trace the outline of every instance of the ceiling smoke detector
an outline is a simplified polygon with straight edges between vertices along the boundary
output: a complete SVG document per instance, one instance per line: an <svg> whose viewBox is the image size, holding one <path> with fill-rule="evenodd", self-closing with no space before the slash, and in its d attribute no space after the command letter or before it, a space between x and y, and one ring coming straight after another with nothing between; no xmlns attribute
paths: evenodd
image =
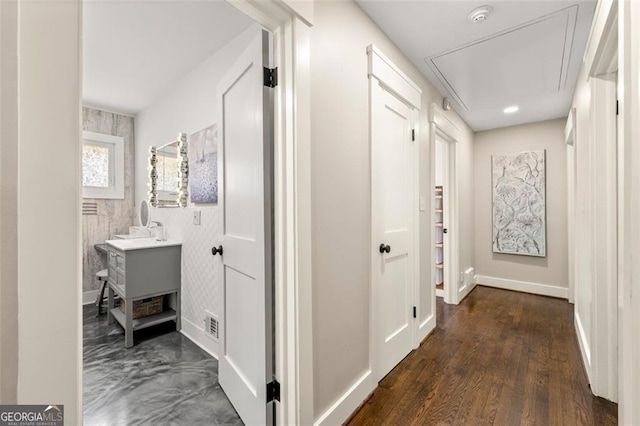
<svg viewBox="0 0 640 426"><path fill-rule="evenodd" d="M487 20L488 17L492 10L491 6L481 6L469 12L468 19L469 21L475 24L481 23Z"/></svg>

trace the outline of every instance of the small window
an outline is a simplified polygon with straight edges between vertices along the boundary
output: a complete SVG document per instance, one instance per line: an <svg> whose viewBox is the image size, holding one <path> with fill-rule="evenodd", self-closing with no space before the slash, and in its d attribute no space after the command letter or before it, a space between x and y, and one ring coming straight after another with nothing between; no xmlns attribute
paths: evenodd
<svg viewBox="0 0 640 426"><path fill-rule="evenodd" d="M124 139L120 137L84 131L83 135L82 156L82 174L83 198L120 199L124 199Z"/></svg>

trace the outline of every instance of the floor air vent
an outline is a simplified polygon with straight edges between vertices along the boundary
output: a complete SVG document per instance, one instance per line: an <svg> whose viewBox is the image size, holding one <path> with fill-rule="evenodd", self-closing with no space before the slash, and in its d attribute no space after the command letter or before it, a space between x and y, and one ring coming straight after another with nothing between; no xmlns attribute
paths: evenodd
<svg viewBox="0 0 640 426"><path fill-rule="evenodd" d="M218 340L219 334L219 325L218 318L214 315L206 311L205 327L205 331L208 336L216 341Z"/></svg>

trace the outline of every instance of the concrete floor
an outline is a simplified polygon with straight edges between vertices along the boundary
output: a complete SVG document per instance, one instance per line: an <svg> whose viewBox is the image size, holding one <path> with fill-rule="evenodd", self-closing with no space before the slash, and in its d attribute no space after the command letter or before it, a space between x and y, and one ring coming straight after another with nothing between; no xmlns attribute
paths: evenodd
<svg viewBox="0 0 640 426"><path fill-rule="evenodd" d="M218 382L218 362L183 335L175 331L175 323L171 322L135 332L135 346L129 349L124 348L124 332L117 323L108 326L106 313L97 319L95 306L88 305L83 308L83 354L84 360L83 383L84 425L239 425L243 424Z"/></svg>

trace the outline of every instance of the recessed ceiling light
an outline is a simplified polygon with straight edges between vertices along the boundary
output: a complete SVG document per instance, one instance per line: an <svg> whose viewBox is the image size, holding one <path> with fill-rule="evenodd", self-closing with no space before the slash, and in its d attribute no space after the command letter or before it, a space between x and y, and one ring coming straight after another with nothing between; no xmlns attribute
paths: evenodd
<svg viewBox="0 0 640 426"><path fill-rule="evenodd" d="M467 18L472 23L476 24L484 22L492 11L492 6L480 6L470 12Z"/></svg>
<svg viewBox="0 0 640 426"><path fill-rule="evenodd" d="M519 109L519 107L517 106L509 106L503 110L503 112L508 114L517 112Z"/></svg>

